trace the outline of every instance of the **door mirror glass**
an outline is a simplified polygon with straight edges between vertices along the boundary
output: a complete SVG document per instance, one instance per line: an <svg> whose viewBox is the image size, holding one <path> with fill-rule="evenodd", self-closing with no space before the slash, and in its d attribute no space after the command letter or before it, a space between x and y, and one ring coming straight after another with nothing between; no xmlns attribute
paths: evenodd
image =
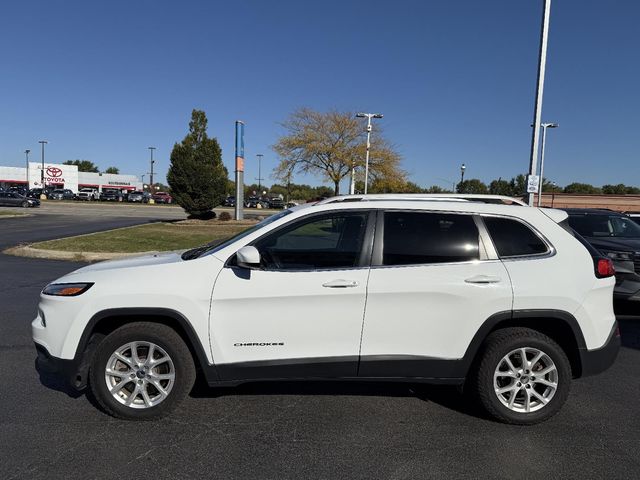
<svg viewBox="0 0 640 480"><path fill-rule="evenodd" d="M237 261L237 265L242 268L246 268L255 269L260 267L261 260L259 251L253 246L246 246L237 251L236 255Z"/></svg>

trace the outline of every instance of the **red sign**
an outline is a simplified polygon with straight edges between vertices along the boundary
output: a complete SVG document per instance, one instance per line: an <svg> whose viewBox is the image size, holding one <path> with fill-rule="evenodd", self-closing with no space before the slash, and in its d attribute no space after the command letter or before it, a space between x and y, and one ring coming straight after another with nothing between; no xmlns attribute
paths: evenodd
<svg viewBox="0 0 640 480"><path fill-rule="evenodd" d="M47 167L46 170L46 172L49 177L53 177L56 178L61 176L62 175L62 171L60 168L54 167Z"/></svg>

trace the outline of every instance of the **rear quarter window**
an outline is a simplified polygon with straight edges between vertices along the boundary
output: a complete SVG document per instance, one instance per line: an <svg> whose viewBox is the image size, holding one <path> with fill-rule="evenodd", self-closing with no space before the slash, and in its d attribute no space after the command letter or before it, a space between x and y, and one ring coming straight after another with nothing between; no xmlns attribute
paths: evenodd
<svg viewBox="0 0 640 480"><path fill-rule="evenodd" d="M483 217L485 224L492 239L497 252L500 257L512 257L538 255L548 252L548 247L544 241L526 225L518 221L512 219L497 217Z"/></svg>

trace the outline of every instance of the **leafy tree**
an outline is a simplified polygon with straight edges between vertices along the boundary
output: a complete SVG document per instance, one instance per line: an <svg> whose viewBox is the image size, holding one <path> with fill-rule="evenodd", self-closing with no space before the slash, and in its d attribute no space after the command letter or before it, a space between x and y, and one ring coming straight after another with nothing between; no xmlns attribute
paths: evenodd
<svg viewBox="0 0 640 480"><path fill-rule="evenodd" d="M575 182L568 185L564 187L564 193L583 194L594 194L601 193L600 189L590 184Z"/></svg>
<svg viewBox="0 0 640 480"><path fill-rule="evenodd" d="M498 195L513 196L513 188L510 182L506 180L498 179L492 181L489 186L489 193L491 194Z"/></svg>
<svg viewBox="0 0 640 480"><path fill-rule="evenodd" d="M489 190L486 185L478 179L470 179L459 183L457 187L457 193L468 194L487 194Z"/></svg>
<svg viewBox="0 0 640 480"><path fill-rule="evenodd" d="M74 165L78 167L78 172L85 172L98 173L100 168L92 162L88 160L68 160L62 163L65 165Z"/></svg>
<svg viewBox="0 0 640 480"><path fill-rule="evenodd" d="M609 194L640 194L640 188L624 185L626 184L619 184L617 185L604 185L602 188L602 193Z"/></svg>
<svg viewBox="0 0 640 480"><path fill-rule="evenodd" d="M437 185L433 185L424 190L424 193L431 193L435 194L446 193L453 193L452 191L441 187Z"/></svg>
<svg viewBox="0 0 640 480"><path fill-rule="evenodd" d="M216 138L209 138L207 134L207 119L204 111L193 109L189 126L189 132L180 144L174 144L170 159L171 164L167 176L174 200L193 218L209 218L213 216L212 208L222 203L227 193L228 181L228 173L222 162L221 149Z"/></svg>
<svg viewBox="0 0 640 480"><path fill-rule="evenodd" d="M511 191L512 191L511 195L515 197L519 197L524 196L527 192L527 178L524 174L519 174L510 180Z"/></svg>
<svg viewBox="0 0 640 480"><path fill-rule="evenodd" d="M302 108L293 112L282 125L286 130L286 134L279 139L273 148L280 158L280 162L274 173L276 178L283 179L295 172L315 175L331 182L334 186L334 194L338 196L340 182L349 175L354 164L360 177L364 170L366 134L361 121L351 112L330 111L326 113L318 112L308 108ZM384 138L378 124L371 138L371 143L369 167L370 183L383 178L387 182L404 181L405 174L400 168L400 156Z"/></svg>
<svg viewBox="0 0 640 480"><path fill-rule="evenodd" d="M542 191L545 193L561 193L563 190L563 188L556 185L552 182L546 179L543 179L543 184Z"/></svg>
<svg viewBox="0 0 640 480"><path fill-rule="evenodd" d="M116 167L111 166L106 169L105 169L103 173L110 174L119 174L119 169Z"/></svg>

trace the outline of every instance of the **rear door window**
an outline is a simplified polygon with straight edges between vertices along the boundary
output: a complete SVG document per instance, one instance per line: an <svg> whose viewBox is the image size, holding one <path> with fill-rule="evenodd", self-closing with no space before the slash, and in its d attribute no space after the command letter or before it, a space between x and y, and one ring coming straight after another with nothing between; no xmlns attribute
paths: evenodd
<svg viewBox="0 0 640 480"><path fill-rule="evenodd" d="M471 261L479 259L479 234L474 220L471 215L424 212L386 211L384 215L383 258L383 265L403 265L430 264Z"/></svg>
<svg viewBox="0 0 640 480"><path fill-rule="evenodd" d="M523 256L538 255L546 253L549 249L546 243L526 225L516 220L500 217L482 217L491 237L498 254L501 258Z"/></svg>

